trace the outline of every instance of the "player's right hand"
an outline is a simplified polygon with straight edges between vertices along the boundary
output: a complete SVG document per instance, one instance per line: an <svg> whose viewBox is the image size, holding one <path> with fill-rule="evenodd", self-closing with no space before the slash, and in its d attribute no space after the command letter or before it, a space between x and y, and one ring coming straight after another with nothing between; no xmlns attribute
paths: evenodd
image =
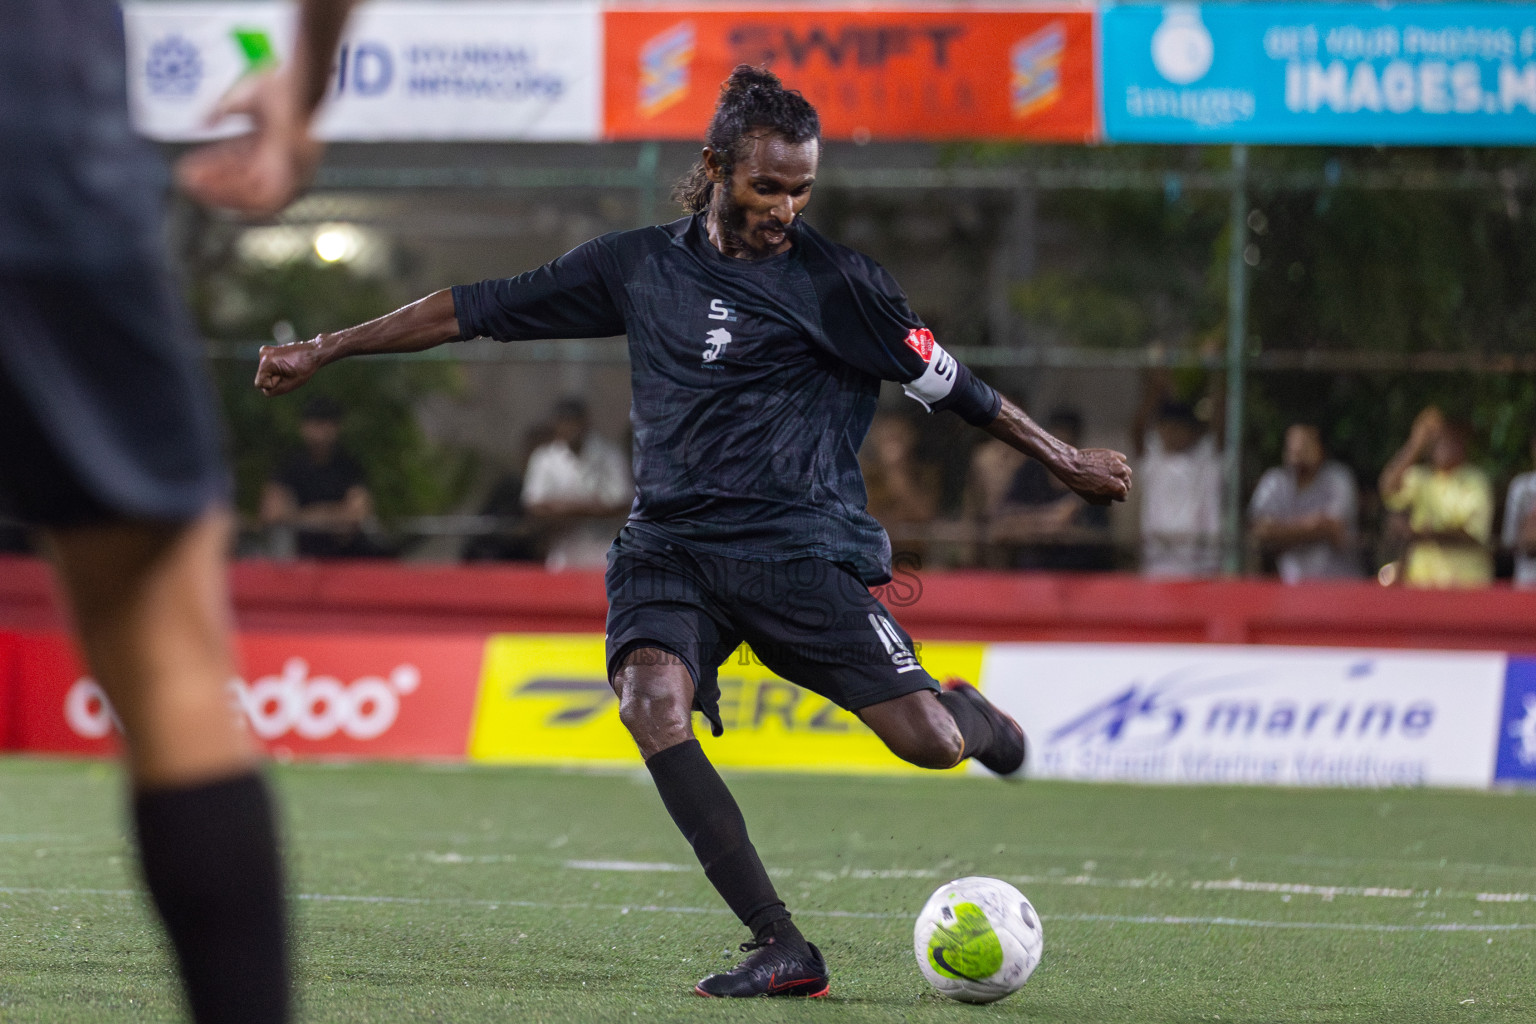
<svg viewBox="0 0 1536 1024"><path fill-rule="evenodd" d="M1066 465L1057 470L1058 477L1072 490L1091 504L1103 505L1126 500L1131 489L1132 471L1125 455L1117 451L1099 448L1076 449L1076 456Z"/></svg>
<svg viewBox="0 0 1536 1024"><path fill-rule="evenodd" d="M308 381L321 366L320 341L318 337L312 340L276 346L263 346L260 350L258 368L254 383L256 387L270 398L293 391Z"/></svg>

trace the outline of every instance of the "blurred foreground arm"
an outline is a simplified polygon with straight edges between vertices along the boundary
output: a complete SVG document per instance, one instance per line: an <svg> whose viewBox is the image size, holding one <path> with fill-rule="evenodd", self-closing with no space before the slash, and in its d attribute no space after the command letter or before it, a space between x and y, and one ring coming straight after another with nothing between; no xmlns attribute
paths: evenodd
<svg viewBox="0 0 1536 1024"><path fill-rule="evenodd" d="M205 205L229 209L251 217L271 216L287 205L309 183L324 147L309 134L312 117L325 92L340 35L355 0L303 0L292 60L279 70L250 75L229 91L210 116L210 124L232 115L248 115L254 127L250 133L198 147L179 160L176 169L177 182L192 198Z"/></svg>
<svg viewBox="0 0 1536 1024"><path fill-rule="evenodd" d="M1079 449L1065 443L1044 430L1013 402L1003 397L996 418L984 428L988 433L1037 460L1073 491L1094 505L1126 500L1131 486L1131 469L1124 454L1112 450L1093 448Z"/></svg>
<svg viewBox="0 0 1536 1024"><path fill-rule="evenodd" d="M353 355L398 353L422 351L459 338L459 328L451 289L442 289L396 311L358 326L331 333L324 333L311 340L284 345L262 347L254 386L270 397L287 393L301 386L322 367L338 359Z"/></svg>

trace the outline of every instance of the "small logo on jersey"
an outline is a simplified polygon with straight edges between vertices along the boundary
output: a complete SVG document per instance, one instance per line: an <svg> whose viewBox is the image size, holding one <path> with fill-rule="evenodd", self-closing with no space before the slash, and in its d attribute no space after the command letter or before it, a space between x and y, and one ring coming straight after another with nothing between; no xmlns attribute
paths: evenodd
<svg viewBox="0 0 1536 1024"><path fill-rule="evenodd" d="M708 332L705 339L708 347L703 352L703 360L706 364L714 362L720 358L726 347L732 340L732 335L724 328L717 328Z"/></svg>
<svg viewBox="0 0 1536 1024"><path fill-rule="evenodd" d="M681 101L689 92L691 66L695 53L696 34L693 23L685 21L670 28L644 43L639 54L640 68L638 107L642 117L653 117Z"/></svg>
<svg viewBox="0 0 1536 1024"><path fill-rule="evenodd" d="M199 49L183 35L172 34L154 42L150 47L145 67L146 80L150 94L163 97L186 98L195 94L203 78L204 70Z"/></svg>
<svg viewBox="0 0 1536 1024"><path fill-rule="evenodd" d="M709 319L736 322L737 318L735 311L727 306L724 300L716 298L711 300L710 307Z"/></svg>
<svg viewBox="0 0 1536 1024"><path fill-rule="evenodd" d="M922 357L925 362L931 361L935 340L932 332L926 328L915 328L910 330L905 340L906 345Z"/></svg>
<svg viewBox="0 0 1536 1024"><path fill-rule="evenodd" d="M868 620L889 656L898 674L919 670L920 666L914 654L889 619L874 613L868 613Z"/></svg>

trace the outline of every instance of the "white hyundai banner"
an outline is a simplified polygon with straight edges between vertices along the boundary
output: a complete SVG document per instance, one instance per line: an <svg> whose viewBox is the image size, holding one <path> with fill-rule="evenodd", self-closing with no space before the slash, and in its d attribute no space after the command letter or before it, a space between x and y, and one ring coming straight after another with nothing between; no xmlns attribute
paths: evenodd
<svg viewBox="0 0 1536 1024"><path fill-rule="evenodd" d="M318 133L326 139L361 141L470 140L590 141L600 137L602 20L598 2L445 2L368 3L356 10L339 49ZM185 141L225 134L242 126L228 123L211 131L206 120L222 96L245 76L286 61L291 47L294 10L289 3L131 2L125 5L130 95L136 125L146 136L167 141Z"/></svg>
<svg viewBox="0 0 1536 1024"><path fill-rule="evenodd" d="M1099 781L1368 787L1417 785L1486 788L1491 784L1507 657L1503 654L1194 645L999 644L988 647L983 672L985 693L1021 722L1031 741L1027 773L1035 777Z"/></svg>

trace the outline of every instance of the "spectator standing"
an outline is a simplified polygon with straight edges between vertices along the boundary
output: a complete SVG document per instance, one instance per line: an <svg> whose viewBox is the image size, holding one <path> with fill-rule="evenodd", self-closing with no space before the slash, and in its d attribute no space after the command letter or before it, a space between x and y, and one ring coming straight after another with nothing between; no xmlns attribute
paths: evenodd
<svg viewBox="0 0 1536 1024"><path fill-rule="evenodd" d="M1036 459L1026 459L1014 473L992 524L991 540L1008 548L1008 561L1012 568L1057 571L1101 571L1113 568L1113 551L1109 535L1109 508L1089 504L1059 482ZM1070 445L1081 444L1082 418L1075 410L1064 408L1053 411L1047 419L1047 430Z"/></svg>
<svg viewBox="0 0 1536 1024"><path fill-rule="evenodd" d="M574 397L558 402L552 417L553 439L535 450L529 461L521 499L529 515L549 525L550 535L546 567L552 571L574 568L604 568L609 548L636 494L624 454L616 445L591 431L586 403Z"/></svg>
<svg viewBox="0 0 1536 1024"><path fill-rule="evenodd" d="M1518 475L1511 481L1506 497L1502 538L1503 546L1514 553L1514 586L1524 588L1536 588L1536 470ZM1536 438L1532 438L1530 449L1532 460L1536 464Z"/></svg>
<svg viewBox="0 0 1536 1024"><path fill-rule="evenodd" d="M1339 462L1327 460L1320 430L1313 424L1294 424L1286 430L1282 466L1268 469L1261 478L1250 501L1249 514L1252 536L1265 551L1274 553L1280 579L1292 584L1307 580L1350 578L1361 576L1357 547L1358 493L1352 473Z"/></svg>
<svg viewBox="0 0 1536 1024"><path fill-rule="evenodd" d="M265 485L261 506L261 522L272 531L291 532L293 550L303 558L365 557L381 553L365 532L373 517L373 502L362 466L339 446L343 408L322 395L309 401L302 410L300 428L302 450L291 457Z"/></svg>
<svg viewBox="0 0 1536 1024"><path fill-rule="evenodd" d="M1158 405L1155 428L1143 434L1141 458L1138 469L1143 491L1141 512L1142 572L1156 578L1190 578L1216 575L1220 568L1222 468L1220 452L1189 404L1166 399Z"/></svg>
<svg viewBox="0 0 1536 1024"><path fill-rule="evenodd" d="M1449 421L1432 405L1415 418L1408 440L1387 465L1380 476L1380 492L1388 509L1407 513L1410 536L1403 574L1405 584L1421 587L1474 587L1488 585L1494 576L1490 549L1493 501L1490 483L1482 471L1466 463L1470 430L1463 424ZM1428 455L1429 466L1418 464Z"/></svg>

